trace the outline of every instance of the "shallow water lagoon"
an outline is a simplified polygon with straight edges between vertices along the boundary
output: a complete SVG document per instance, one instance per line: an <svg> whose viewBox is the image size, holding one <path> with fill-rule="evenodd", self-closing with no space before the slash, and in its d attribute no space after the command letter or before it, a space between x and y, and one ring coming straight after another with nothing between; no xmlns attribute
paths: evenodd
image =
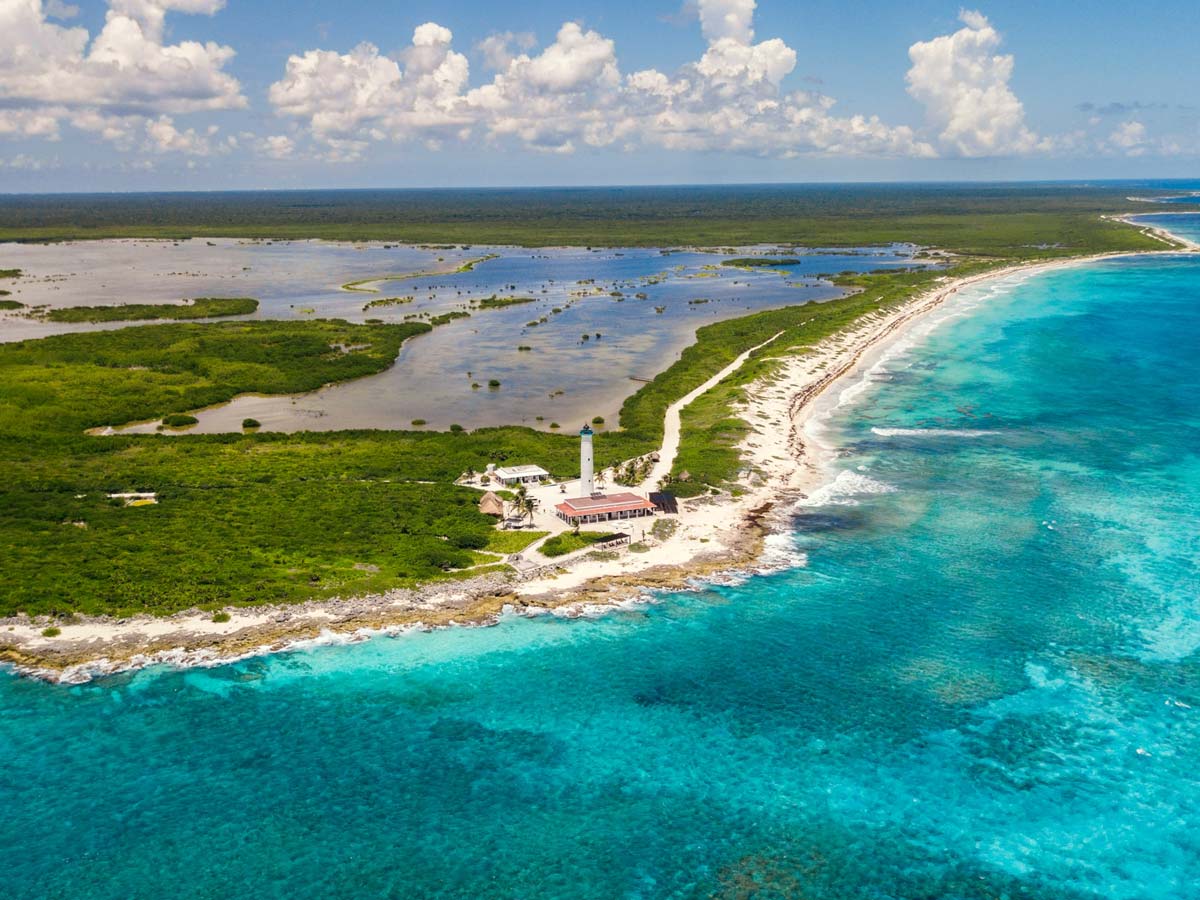
<svg viewBox="0 0 1200 900"><path fill-rule="evenodd" d="M792 530L771 540L793 567L586 620L505 618L495 629L459 629L304 650L202 671L152 670L71 688L0 676L0 866L10 898L218 897L247 893L277 897L654 898L736 897L1181 900L1200 884L1200 573L1200 357L1200 260L1180 256L1117 260L965 292L930 338L884 360L828 419L822 437L834 448L832 486L796 510Z"/></svg>
<svg viewBox="0 0 1200 900"><path fill-rule="evenodd" d="M309 242L192 241L106 241L45 245L0 245L0 265L24 268L26 276L14 283L14 298L26 304L87 305L127 302L162 302L197 296L254 296L262 300L257 318L330 317L392 321L457 312L471 313L406 344L395 367L381 375L296 397L246 397L202 413L194 432L238 431L244 418L256 418L266 430L333 430L349 428L407 428L414 419L425 419L430 427L508 425L575 425L599 415L613 422L624 398L675 360L703 324L760 310L831 299L841 292L817 275L914 265L911 246L869 248L859 251L784 251L799 262L782 270L746 270L719 266L727 254L646 249L537 249L478 247L447 249ZM9 341L80 328L0 315L0 336ZM437 270L447 273L363 284L351 292L340 286L374 277ZM535 302L490 309L479 308L478 302L491 296L532 298ZM394 296L408 302L364 308L369 302ZM481 260L470 271L454 271L470 260ZM770 250L744 247L732 255ZM500 390L488 390L490 380L501 381Z"/></svg>

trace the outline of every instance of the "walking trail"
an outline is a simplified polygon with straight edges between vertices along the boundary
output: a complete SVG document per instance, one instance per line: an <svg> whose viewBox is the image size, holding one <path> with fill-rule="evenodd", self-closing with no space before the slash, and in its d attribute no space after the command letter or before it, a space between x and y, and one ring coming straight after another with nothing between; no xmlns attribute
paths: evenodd
<svg viewBox="0 0 1200 900"><path fill-rule="evenodd" d="M665 414L663 443L659 451L659 460L653 466L640 486L644 490L660 487L666 477L671 472L679 448L681 429L681 413L683 409L741 367L752 354L779 338L785 332L781 331L772 337L742 353L732 362L698 387L668 407Z"/></svg>

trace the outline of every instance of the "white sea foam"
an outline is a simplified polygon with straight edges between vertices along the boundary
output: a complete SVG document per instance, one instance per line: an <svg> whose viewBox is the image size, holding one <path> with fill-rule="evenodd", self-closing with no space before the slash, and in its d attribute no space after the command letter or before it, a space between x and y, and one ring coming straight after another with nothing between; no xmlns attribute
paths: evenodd
<svg viewBox="0 0 1200 900"><path fill-rule="evenodd" d="M894 486L871 478L859 472L846 470L839 473L833 481L816 490L808 497L797 502L796 507L807 508L831 505L857 505L856 497L867 495L875 495L893 493L898 489Z"/></svg>
<svg viewBox="0 0 1200 900"><path fill-rule="evenodd" d="M875 435L883 437L943 437L976 438L999 434L997 430L977 429L919 428L900 428L872 427L871 430Z"/></svg>

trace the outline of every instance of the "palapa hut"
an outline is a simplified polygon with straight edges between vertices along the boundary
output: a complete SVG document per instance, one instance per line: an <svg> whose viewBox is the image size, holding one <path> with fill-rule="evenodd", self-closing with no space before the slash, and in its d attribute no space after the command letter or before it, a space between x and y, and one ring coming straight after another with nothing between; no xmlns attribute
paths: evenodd
<svg viewBox="0 0 1200 900"><path fill-rule="evenodd" d="M503 501L494 492L488 491L481 498L479 502L479 511L483 514L502 518L505 514Z"/></svg>

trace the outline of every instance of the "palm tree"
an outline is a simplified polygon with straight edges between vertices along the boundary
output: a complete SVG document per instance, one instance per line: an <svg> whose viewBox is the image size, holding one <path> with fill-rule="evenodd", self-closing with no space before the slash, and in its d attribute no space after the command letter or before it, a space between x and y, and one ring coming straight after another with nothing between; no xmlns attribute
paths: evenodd
<svg viewBox="0 0 1200 900"><path fill-rule="evenodd" d="M520 517L528 520L532 525L534 514L539 506L539 502L536 498L529 495L526 486L522 485L517 488L515 494L515 498L512 504L513 512Z"/></svg>
<svg viewBox="0 0 1200 900"><path fill-rule="evenodd" d="M530 526L533 522L534 514L539 506L539 502L536 498L529 496L525 496L521 502L521 511L524 517L528 519Z"/></svg>

